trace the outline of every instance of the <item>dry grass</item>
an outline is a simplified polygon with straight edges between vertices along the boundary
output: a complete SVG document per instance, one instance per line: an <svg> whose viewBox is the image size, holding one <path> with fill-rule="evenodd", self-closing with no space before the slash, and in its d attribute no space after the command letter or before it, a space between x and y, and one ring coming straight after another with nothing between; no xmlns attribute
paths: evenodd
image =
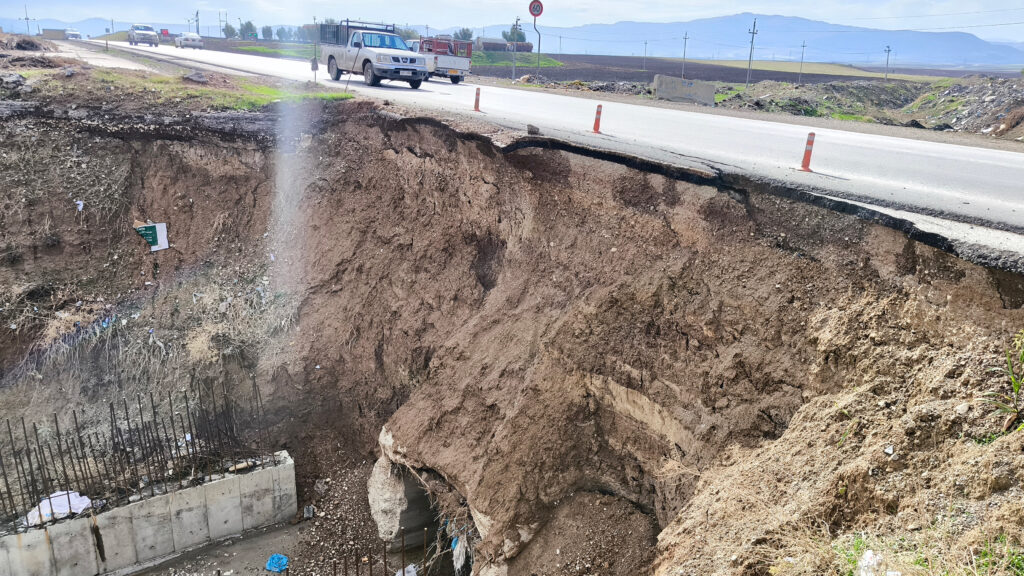
<svg viewBox="0 0 1024 576"><path fill-rule="evenodd" d="M826 523L819 520L791 524L776 533L770 543L756 549L756 553L768 567L769 573L775 575L807 576L825 574L840 576L852 576L857 574L857 566L866 551L870 550L884 558L887 570L909 576L1024 576L1024 550L1010 543L1004 534L991 536L976 545L962 545L962 536L948 515L943 521L918 532L884 535L866 531L835 536L829 533Z"/></svg>
<svg viewBox="0 0 1024 576"><path fill-rule="evenodd" d="M826 519L819 516L805 514L814 509L814 503L804 500L788 501L781 513L777 494L768 493L767 487L747 485L738 482L730 492L727 515L734 514L749 518L763 518L764 534L748 551L757 567L757 572L781 576L856 576L858 563L866 551L870 550L884 557L889 572L897 572L904 576L1024 576L1024 549L1002 533L987 533L983 530L967 532L962 524L966 511L950 509L932 524L920 530L891 533L870 530L835 533Z"/></svg>

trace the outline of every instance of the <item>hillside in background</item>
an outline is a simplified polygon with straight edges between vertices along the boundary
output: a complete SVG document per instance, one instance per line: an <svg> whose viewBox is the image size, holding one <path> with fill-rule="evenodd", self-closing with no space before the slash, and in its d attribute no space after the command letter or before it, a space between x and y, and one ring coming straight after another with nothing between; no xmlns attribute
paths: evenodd
<svg viewBox="0 0 1024 576"><path fill-rule="evenodd" d="M886 58L885 47L891 45L893 66L923 66L967 69L1016 68L1024 66L1024 45L1004 42L990 42L964 32L929 32L880 30L839 25L795 17L743 14L672 23L626 22L562 28L540 26L543 53L624 55L647 56L682 57L684 35L688 33L687 56L696 59L747 59L750 45L749 31L755 17L759 20L754 56L758 60L799 61L801 54L801 43L806 42L806 61L861 65L884 65ZM83 35L96 36L103 34L112 23L108 20L95 18L77 22L65 22L49 19L33 21L31 29L76 27ZM0 27L11 32L23 32L26 23L10 17L0 17ZM511 25L494 25L473 30L475 34L496 37ZM411 27L423 34L453 33L459 27L439 28L417 25ZM199 22L202 35L217 35L218 22L213 18L208 22ZM174 33L188 31L186 24L152 23L158 28L165 28ZM537 43L531 22L523 25L529 41ZM115 21L114 29L125 29L132 23ZM257 28L266 23L256 22Z"/></svg>
<svg viewBox="0 0 1024 576"><path fill-rule="evenodd" d="M60 29L73 28L79 31L83 36L99 36L105 34L110 28L112 23L110 19L94 18L73 22L69 22L53 19L42 19L30 21L30 30L34 35L38 29ZM156 29L166 29L173 34L186 32L190 30L195 31L194 26L190 27L184 22L176 24L147 22L133 22L113 20L114 30L127 30L131 25L136 23L153 25ZM0 18L0 28L7 32L24 34L26 30L26 23L9 14L2 14ZM219 35L219 26L214 15L207 21L200 20L200 27L202 35L207 36ZM237 21L232 24L237 28Z"/></svg>
<svg viewBox="0 0 1024 576"><path fill-rule="evenodd" d="M755 17L759 20L754 57L759 60L800 60L802 42L807 42L806 57L808 61L845 63L859 65L885 65L885 46L892 46L892 64L901 66L916 65L964 68L1018 67L1024 64L1024 54L1018 45L988 42L971 34L959 32L925 32L881 30L840 25L794 17L744 14L673 23L623 22L612 24L594 24L568 28L539 27L543 35L542 50L547 53L593 54L639 56L644 55L645 43L648 56L682 57L684 35L688 34L687 57L703 59L747 59L750 46L749 30ZM475 30L476 35L500 36L500 31L510 26L495 25ZM524 26L528 40L536 42L531 22ZM434 32L453 32L453 28ZM424 27L414 27L422 33Z"/></svg>

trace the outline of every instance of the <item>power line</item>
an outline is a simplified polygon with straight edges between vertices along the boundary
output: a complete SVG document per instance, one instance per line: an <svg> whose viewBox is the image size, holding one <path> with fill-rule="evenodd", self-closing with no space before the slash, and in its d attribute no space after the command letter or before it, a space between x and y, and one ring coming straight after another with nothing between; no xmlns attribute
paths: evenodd
<svg viewBox="0 0 1024 576"><path fill-rule="evenodd" d="M1005 26L1024 25L1024 21L1020 21L1018 22L1001 23L972 25L966 25L951 27L929 28L923 28L899 30L893 30L896 31L930 31L953 30L958 30L968 28L975 28L998 27Z"/></svg>

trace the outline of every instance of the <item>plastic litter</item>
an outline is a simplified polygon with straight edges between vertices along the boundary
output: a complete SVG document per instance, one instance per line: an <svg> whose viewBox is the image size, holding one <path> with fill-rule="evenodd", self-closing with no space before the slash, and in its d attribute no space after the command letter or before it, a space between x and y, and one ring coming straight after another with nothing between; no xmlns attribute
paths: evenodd
<svg viewBox="0 0 1024 576"><path fill-rule="evenodd" d="M883 555L872 550L866 550L863 554L858 562L856 576L885 576L886 572L887 564Z"/></svg>
<svg viewBox="0 0 1024 576"><path fill-rule="evenodd" d="M466 543L464 538L455 537L452 542L453 567L456 573L460 573L466 561Z"/></svg>
<svg viewBox="0 0 1024 576"><path fill-rule="evenodd" d="M29 526L38 525L77 514L90 507L93 502L87 497L83 496L76 492L59 491L51 494L48 498L42 499L39 505L31 509L26 516L25 523Z"/></svg>
<svg viewBox="0 0 1024 576"><path fill-rule="evenodd" d="M265 568L268 571L276 573L283 573L288 569L289 559L285 556L281 554L273 554L267 561Z"/></svg>
<svg viewBox="0 0 1024 576"><path fill-rule="evenodd" d="M417 576L416 568L414 564L409 564L404 570L400 570L395 572L395 576Z"/></svg>

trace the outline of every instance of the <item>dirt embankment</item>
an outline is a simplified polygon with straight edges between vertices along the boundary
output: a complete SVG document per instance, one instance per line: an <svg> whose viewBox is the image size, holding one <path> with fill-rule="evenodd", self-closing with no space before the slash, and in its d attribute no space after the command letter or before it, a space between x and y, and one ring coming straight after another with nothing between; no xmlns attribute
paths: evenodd
<svg viewBox="0 0 1024 576"><path fill-rule="evenodd" d="M962 261L884 227L786 198L678 174L672 178L573 153L528 146L513 152L431 121L398 119L363 104L313 104L265 115L256 127L243 117L202 116L138 128L138 117L97 123L36 111L0 125L0 212L3 415L45 415L77 405L101 422L106 400L141 390L181 389L198 381L223 383L241 395L255 383L263 392L275 443L296 453L303 502L326 503L312 487L317 478L357 479L379 452L431 478L448 518L470 514L477 573L576 574L840 572L847 557L836 551L858 532L886 544L919 536L931 562L953 562L1001 536L1014 547L1021 544L1021 434L1000 437L1003 421L980 396L1004 384L986 368L998 363L1012 333L1024 325L1024 279ZM314 572L339 553L378 550L370 531L328 511L318 541L296 559L297 572ZM147 219L168 222L172 249L150 255L128 223ZM352 481L340 506L365 519L366 494Z"/></svg>
<svg viewBox="0 0 1024 576"><path fill-rule="evenodd" d="M945 79L932 83L868 80L799 85L776 82L760 82L744 92L737 86L725 86L719 90L720 106L736 109L750 109L814 117L825 116L864 122L990 135L1007 139L1024 140L1024 100L1020 88L1024 83L1019 79L974 76L955 80Z"/></svg>

